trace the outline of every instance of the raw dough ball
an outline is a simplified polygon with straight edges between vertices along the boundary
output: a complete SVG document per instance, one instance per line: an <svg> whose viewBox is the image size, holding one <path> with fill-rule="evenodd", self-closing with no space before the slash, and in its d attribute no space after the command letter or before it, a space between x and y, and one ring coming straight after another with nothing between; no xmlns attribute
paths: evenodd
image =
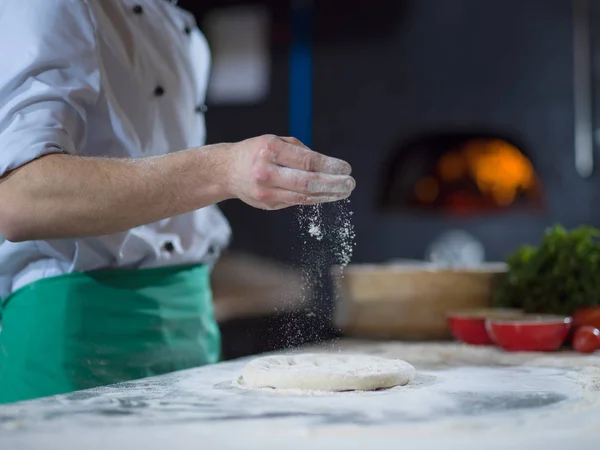
<svg viewBox="0 0 600 450"><path fill-rule="evenodd" d="M373 356L361 355L317 354L299 354L295 355L268 356L255 359L250 362L244 367L242 376L245 384L254 387L269 387L283 389L295 389L338 391L355 390L372 390L380 388L388 388L409 383L415 375L415 368L405 361L389 359Z"/></svg>

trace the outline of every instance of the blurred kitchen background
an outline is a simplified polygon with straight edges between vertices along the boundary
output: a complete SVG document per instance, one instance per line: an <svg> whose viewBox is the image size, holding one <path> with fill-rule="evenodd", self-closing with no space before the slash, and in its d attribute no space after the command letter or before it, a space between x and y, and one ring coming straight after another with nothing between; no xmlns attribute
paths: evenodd
<svg viewBox="0 0 600 450"><path fill-rule="evenodd" d="M179 0L179 5L194 13L213 50L213 76L207 102L206 118L209 142L234 141L265 133L296 136L316 150L351 161L358 186L350 201L357 240L352 263L380 263L398 259L421 260L444 252L455 253L470 245L473 260L501 261L520 244L538 242L543 231L557 221L568 227L600 224L600 181L593 165L600 131L600 115L594 114L600 99L595 83L600 74L600 3L586 0L377 0L349 2L338 0L302 1L207 1ZM331 323L332 295L327 266L335 263L332 250L310 241L300 232L295 210L263 213L233 200L221 205L235 230L231 253L265 259L294 280L272 285L281 304L276 314L271 300L265 308L242 287L247 309L255 312L252 319L243 314L223 322L227 357L330 337L337 333ZM311 293L296 291L306 273L317 282ZM335 207L324 207L324 215L336 213ZM259 270L261 259L249 264ZM308 305L299 301L309 296Z"/></svg>
<svg viewBox="0 0 600 450"><path fill-rule="evenodd" d="M568 228L583 224L600 226L600 174L594 168L600 134L600 91L594 87L600 76L600 3L589 0L459 0L281 1L179 0L178 4L194 14L200 29L206 34L213 53L212 75L205 111L209 143L240 140L265 133L296 136L317 151L348 160L353 165L357 188L350 202L357 239L352 263L384 263L394 260L456 260L469 263L501 261L520 244L537 243L544 229L557 222ZM299 225L295 209L273 212L257 211L235 200L221 205L235 232L232 247L214 272L215 308L223 329L225 358L331 338L338 333L331 321L334 298L328 267L336 263L332 247L309 238ZM340 213L340 205L323 207L324 216Z"/></svg>

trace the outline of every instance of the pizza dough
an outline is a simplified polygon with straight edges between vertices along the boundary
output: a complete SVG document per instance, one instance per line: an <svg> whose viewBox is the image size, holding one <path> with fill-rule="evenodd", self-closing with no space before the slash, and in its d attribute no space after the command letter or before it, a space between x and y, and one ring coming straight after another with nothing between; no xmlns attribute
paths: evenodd
<svg viewBox="0 0 600 450"><path fill-rule="evenodd" d="M299 354L297 355L281 355L261 357L253 360L244 367L242 377L245 384L252 387L268 387L280 389L298 389L335 391L358 390L372 390L382 388L388 388L409 383L414 376L415 370L413 366L404 361L365 355L313 354Z"/></svg>

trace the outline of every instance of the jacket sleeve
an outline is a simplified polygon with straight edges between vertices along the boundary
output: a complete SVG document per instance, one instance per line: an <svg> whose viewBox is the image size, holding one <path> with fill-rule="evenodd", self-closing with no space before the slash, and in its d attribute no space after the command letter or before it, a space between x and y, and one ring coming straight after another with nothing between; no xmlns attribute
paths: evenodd
<svg viewBox="0 0 600 450"><path fill-rule="evenodd" d="M0 177L13 170L41 156L53 153L77 154L86 143L87 112L97 103L100 90L100 77L94 23L86 0L2 0L0 4Z"/></svg>

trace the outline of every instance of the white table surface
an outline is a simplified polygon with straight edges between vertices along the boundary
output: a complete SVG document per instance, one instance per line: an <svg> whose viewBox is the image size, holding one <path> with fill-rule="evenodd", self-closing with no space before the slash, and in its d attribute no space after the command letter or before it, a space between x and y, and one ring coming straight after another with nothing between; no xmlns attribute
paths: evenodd
<svg viewBox="0 0 600 450"><path fill-rule="evenodd" d="M75 393L9 405L0 406L0 449L89 450L112 449L264 449L429 449L557 449L600 450L600 357L570 354L508 354L492 348L475 348L452 344L404 344L345 340L301 351L361 352L405 359L417 366L418 376L410 385L376 392L320 393L279 392L269 389L247 389L238 379L246 359Z"/></svg>

